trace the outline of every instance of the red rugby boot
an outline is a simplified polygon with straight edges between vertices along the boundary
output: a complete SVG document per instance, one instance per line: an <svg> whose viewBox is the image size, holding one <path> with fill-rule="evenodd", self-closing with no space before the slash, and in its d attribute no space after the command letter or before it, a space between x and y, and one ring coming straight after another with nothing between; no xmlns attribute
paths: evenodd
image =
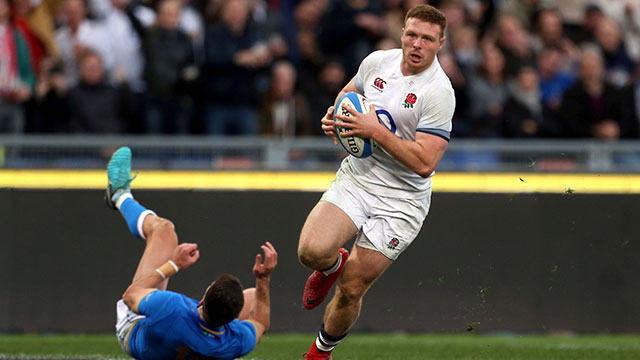
<svg viewBox="0 0 640 360"><path fill-rule="evenodd" d="M303 296L303 304L305 308L310 310L313 309L322 303L327 296L331 288L343 270L349 255L348 251L342 247L339 251L339 255L341 256L342 260L340 267L333 274L326 275L321 271L314 271L309 277L305 285Z"/></svg>
<svg viewBox="0 0 640 360"><path fill-rule="evenodd" d="M310 348L309 352L302 355L303 359L310 360L332 360L331 351L327 352L322 351L317 348L314 341L311 348Z"/></svg>

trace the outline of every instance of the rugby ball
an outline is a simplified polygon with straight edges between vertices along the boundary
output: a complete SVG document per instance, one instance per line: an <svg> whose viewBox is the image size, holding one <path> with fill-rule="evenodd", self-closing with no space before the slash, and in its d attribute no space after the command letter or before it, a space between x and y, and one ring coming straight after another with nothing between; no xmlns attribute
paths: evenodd
<svg viewBox="0 0 640 360"><path fill-rule="evenodd" d="M344 137L339 134L349 131L348 129L335 125L335 131L339 142L346 151L352 155L359 158L364 158L372 155L377 146L377 142L372 139L355 136L350 136ZM341 106L344 104L349 106L359 112L364 114L368 114L370 110L370 105L365 97L355 92L347 92L340 97L337 102L334 111L334 115L338 114L349 117L352 114Z"/></svg>

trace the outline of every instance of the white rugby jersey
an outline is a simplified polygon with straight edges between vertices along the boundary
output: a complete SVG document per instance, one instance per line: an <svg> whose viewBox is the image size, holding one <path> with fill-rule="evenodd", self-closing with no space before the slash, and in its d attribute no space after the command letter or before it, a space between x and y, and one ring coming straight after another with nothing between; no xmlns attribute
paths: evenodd
<svg viewBox="0 0 640 360"><path fill-rule="evenodd" d="M375 108L381 122L391 131L401 138L414 141L417 131L428 133L449 140L452 126L451 122L455 106L455 96L450 81L439 64L436 58L430 67L418 74L405 77L401 71L402 49L375 51L363 60L355 77L355 85ZM408 198L420 198L425 196L431 187L431 176L423 178L388 154L383 148L379 147L372 156L361 159L348 155L342 162L340 171L350 175L360 186L372 193L384 196Z"/></svg>

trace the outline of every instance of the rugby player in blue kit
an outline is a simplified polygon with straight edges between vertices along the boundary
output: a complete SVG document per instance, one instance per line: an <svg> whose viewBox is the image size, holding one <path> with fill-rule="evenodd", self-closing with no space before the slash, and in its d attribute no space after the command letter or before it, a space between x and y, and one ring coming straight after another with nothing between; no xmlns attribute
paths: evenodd
<svg viewBox="0 0 640 360"><path fill-rule="evenodd" d="M270 275L277 263L277 252L269 242L261 246L264 253L256 256L253 272L256 279L256 287L243 290L239 280L231 274L222 274L206 289L201 300L196 300L179 293L167 291L169 277L194 264L199 258L198 246L194 243L183 243L179 245L173 222L158 216L135 201L130 191L131 173L131 150L127 147L122 147L113 154L107 169L109 182L105 199L108 205L122 214L132 234L145 241L145 249L131 284L117 303L117 318L116 331L120 345L127 354L137 359L231 359L243 356L253 350L270 324L270 302L269 289Z"/></svg>

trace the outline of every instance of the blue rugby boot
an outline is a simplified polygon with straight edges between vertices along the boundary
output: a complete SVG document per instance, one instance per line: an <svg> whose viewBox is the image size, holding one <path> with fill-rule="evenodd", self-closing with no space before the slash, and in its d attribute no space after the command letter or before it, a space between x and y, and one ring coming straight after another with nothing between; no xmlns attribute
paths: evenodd
<svg viewBox="0 0 640 360"><path fill-rule="evenodd" d="M107 166L108 186L106 190L105 201L108 207L117 210L115 203L119 197L125 193L130 192L130 183L137 175L137 174L131 177L131 157L132 157L130 148L125 146L120 148L114 152Z"/></svg>

